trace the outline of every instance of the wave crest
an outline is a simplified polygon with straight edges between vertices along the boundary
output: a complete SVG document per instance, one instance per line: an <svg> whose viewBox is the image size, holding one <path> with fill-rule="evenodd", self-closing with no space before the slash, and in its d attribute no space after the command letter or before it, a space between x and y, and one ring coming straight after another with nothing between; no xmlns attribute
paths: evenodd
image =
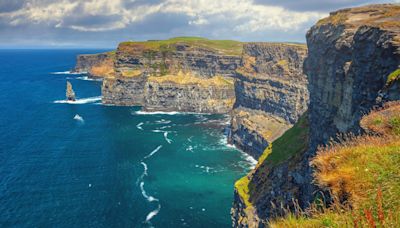
<svg viewBox="0 0 400 228"><path fill-rule="evenodd" d="M78 99L74 101L64 100L57 100L52 103L63 104L83 104L94 103L100 101L101 101L101 96L96 96L98 97L93 97Z"/></svg>

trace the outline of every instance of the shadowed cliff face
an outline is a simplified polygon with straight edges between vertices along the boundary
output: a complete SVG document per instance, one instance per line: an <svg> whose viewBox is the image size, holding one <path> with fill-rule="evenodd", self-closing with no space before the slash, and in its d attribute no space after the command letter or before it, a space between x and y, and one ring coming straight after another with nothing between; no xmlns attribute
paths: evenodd
<svg viewBox="0 0 400 228"><path fill-rule="evenodd" d="M307 110L308 100L307 79L302 70L303 61L307 54L307 50L305 45L277 43L250 43L244 45L242 58L240 66L237 70L237 79L235 85L236 102L234 107L241 111L236 112L232 112L232 128L230 136L230 142L257 158L261 155L267 146L295 123L302 114ZM255 128L249 120L257 118L260 126ZM246 115L242 114L246 111Z"/></svg>
<svg viewBox="0 0 400 228"><path fill-rule="evenodd" d="M284 212L278 208L281 204L285 207L293 208L292 199L298 200L301 207L305 208L313 200L318 189L312 183L312 177L313 171L309 164L309 160L315 156L316 147L327 143L330 138L335 138L338 133L345 133L352 132L357 134L361 132L359 125L360 118L374 107L381 105L384 101L400 99L399 92L399 77L395 70L400 68L399 36L400 32L400 7L393 5L374 5L364 7L344 10L332 13L330 17L322 20L312 27L307 34L308 56L304 65L304 71L307 75L309 82L310 102L308 116L309 124L308 149L300 148L285 159L274 162L272 155L276 157L276 150L284 154L287 150L280 150L280 146L274 148L279 139L272 143L272 148L265 160L260 159L258 168L243 179L236 185L234 206L232 210L234 225L240 227L251 227L264 226L269 218L280 215ZM284 134L285 139L289 141L294 136ZM272 203L278 206L273 208Z"/></svg>

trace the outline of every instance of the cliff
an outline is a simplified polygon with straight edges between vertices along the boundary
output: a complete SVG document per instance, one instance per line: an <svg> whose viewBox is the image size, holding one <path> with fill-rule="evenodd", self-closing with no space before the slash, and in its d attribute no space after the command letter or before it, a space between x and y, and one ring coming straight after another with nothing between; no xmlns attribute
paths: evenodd
<svg viewBox="0 0 400 228"><path fill-rule="evenodd" d="M239 42L226 40L211 40L194 37L180 37L167 40L135 42L124 42L119 45L115 53L114 62L115 77L104 78L102 91L103 103L118 105L135 105L142 106L144 110L153 111L172 111L218 113L228 113L232 108L235 101L234 87L232 78L239 63L243 44Z"/></svg>
<svg viewBox="0 0 400 228"><path fill-rule="evenodd" d="M249 43L244 45L240 65L237 70L235 88L236 99L235 108L241 110L232 112L232 128L229 140L238 147L242 149L256 158L260 156L268 145L294 124L307 109L308 101L307 79L303 72L302 68L304 60L307 55L307 49L305 45L284 43ZM246 115L242 115L245 109ZM251 125L259 125L256 128ZM257 121L251 121L255 118Z"/></svg>
<svg viewBox="0 0 400 228"><path fill-rule="evenodd" d="M95 77L114 77L115 75L114 68L115 52L110 52L95 54L86 54L77 56L76 65L72 72L79 73L86 73L90 76Z"/></svg>
<svg viewBox="0 0 400 228"><path fill-rule="evenodd" d="M335 138L339 134L351 133L358 134L362 133L359 122L363 114L386 101L400 99L399 92L399 76L400 53L399 49L400 19L400 6L386 4L341 10L333 13L327 18L323 19L310 29L307 35L308 55L304 64L304 71L308 78L309 83L310 101L308 115L308 121L302 120L273 143L260 158L256 169L235 184L235 200L232 212L234 225L240 227L262 227L268 225L268 220L274 217L283 215L288 209L293 210L299 207L304 209L314 200L319 197L316 193L325 193L325 198L329 200L329 194L313 184L313 175L315 170L309 164L310 159L315 157L317 146L327 144L330 138Z"/></svg>

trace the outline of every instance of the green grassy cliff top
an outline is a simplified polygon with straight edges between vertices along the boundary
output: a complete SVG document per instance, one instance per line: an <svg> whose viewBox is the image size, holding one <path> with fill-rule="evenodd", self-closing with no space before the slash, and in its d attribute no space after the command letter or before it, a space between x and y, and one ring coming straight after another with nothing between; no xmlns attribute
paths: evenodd
<svg viewBox="0 0 400 228"><path fill-rule="evenodd" d="M243 47L243 43L238 41L228 40L212 40L204 38L198 37L176 37L171 39L163 40L159 40L137 41L131 41L123 42L119 44L119 49L128 48L126 47L134 46L142 48L144 50L152 50L156 51L161 50L175 50L175 45L179 43L184 43L189 45L193 47L197 47L202 48L211 49L222 54L231 55L241 55Z"/></svg>

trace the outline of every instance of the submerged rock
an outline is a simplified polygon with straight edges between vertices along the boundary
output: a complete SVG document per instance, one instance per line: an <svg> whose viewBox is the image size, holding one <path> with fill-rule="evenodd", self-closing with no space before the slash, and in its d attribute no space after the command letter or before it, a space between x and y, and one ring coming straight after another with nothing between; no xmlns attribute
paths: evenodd
<svg viewBox="0 0 400 228"><path fill-rule="evenodd" d="M75 101L76 99L75 92L73 91L72 84L68 81L67 80L66 89L66 99L69 101Z"/></svg>

